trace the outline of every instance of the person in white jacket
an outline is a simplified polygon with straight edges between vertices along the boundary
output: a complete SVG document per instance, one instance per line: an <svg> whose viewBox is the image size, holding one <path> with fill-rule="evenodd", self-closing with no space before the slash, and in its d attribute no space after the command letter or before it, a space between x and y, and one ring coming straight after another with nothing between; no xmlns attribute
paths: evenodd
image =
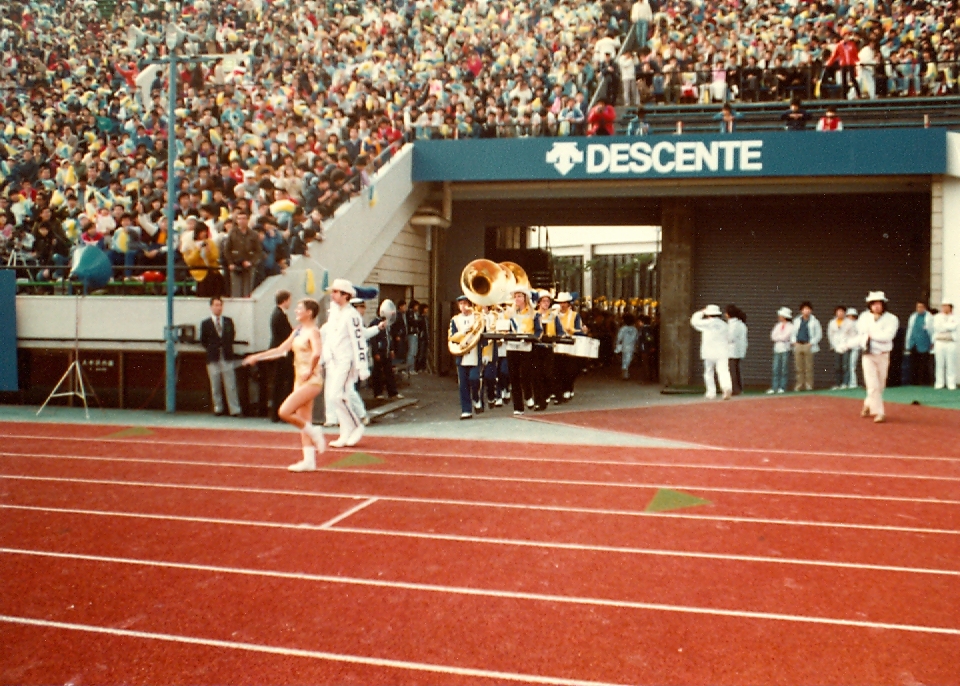
<svg viewBox="0 0 960 686"><path fill-rule="evenodd" d="M814 355L819 352L819 343L822 339L823 334L820 322L813 314L812 304L808 301L804 301L800 307L801 313L793 322L793 331L791 335L791 341L793 348L796 376L795 391L807 390L812 392L814 385Z"/></svg>
<svg viewBox="0 0 960 686"><path fill-rule="evenodd" d="M326 373L326 383L331 389L330 401L337 416L341 434L338 439L329 443L331 447L355 446L362 437L364 425L349 402L349 388L359 379L364 380L370 377L369 359L362 318L349 301L356 296L356 290L347 279L334 279L329 291L331 300L330 318L325 327L323 351L323 361Z"/></svg>
<svg viewBox="0 0 960 686"><path fill-rule="evenodd" d="M369 425L369 419L365 405L358 391L358 382L354 382L348 389L349 402L355 413L361 418L361 422L365 425ZM369 366L372 361L369 348L369 340L377 335L386 328L386 323L382 320L381 323L363 327L364 338L364 342L366 346L366 352ZM358 313L362 321L365 316L366 302L363 298L352 298L350 303Z"/></svg>
<svg viewBox="0 0 960 686"><path fill-rule="evenodd" d="M890 355L899 326L899 318L886 310L887 299L883 291L872 291L866 299L869 308L860 315L857 325L861 347L863 351L862 364L867 395L860 416L867 418L872 416L877 424L886 421L882 395L885 388L889 369Z"/></svg>
<svg viewBox="0 0 960 686"><path fill-rule="evenodd" d="M732 385L732 395L738 395L743 392L743 388L740 364L742 359L746 356L748 344L748 330L746 324L746 315L735 305L731 304L726 307L725 311L729 332L729 366Z"/></svg>
<svg viewBox="0 0 960 686"><path fill-rule="evenodd" d="M732 384L728 365L729 351L729 326L722 318L723 314L719 307L712 304L692 315L690 324L697 330L701 332L701 357L704 363L704 379L706 387L705 398L712 399L716 397L716 384L714 378L715 372L719 380L724 400L732 398Z"/></svg>
<svg viewBox="0 0 960 686"><path fill-rule="evenodd" d="M857 367L860 353L859 334L857 330L857 323L858 313L856 308L851 307L846 309L846 318L850 325L847 330L846 337L846 351L847 361L845 365L848 375L845 382L845 387L851 389L858 388Z"/></svg>
<svg viewBox="0 0 960 686"><path fill-rule="evenodd" d="M849 375L849 357L847 348L850 331L856 328L855 323L847 318L845 306L836 306L835 315L829 322L827 332L829 344L834 353L834 371L835 379L832 390L846 388Z"/></svg>
<svg viewBox="0 0 960 686"><path fill-rule="evenodd" d="M939 313L933 317L933 328L935 368L935 389L942 389L946 386L950 390L955 390L957 386L957 375L956 368L957 364L956 343L958 332L958 320L953 311L953 305L949 302L943 302Z"/></svg>

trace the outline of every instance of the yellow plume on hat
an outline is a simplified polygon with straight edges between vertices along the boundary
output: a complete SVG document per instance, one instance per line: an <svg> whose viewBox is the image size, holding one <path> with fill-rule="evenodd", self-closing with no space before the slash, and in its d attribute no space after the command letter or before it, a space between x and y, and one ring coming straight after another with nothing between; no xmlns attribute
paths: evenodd
<svg viewBox="0 0 960 686"><path fill-rule="evenodd" d="M52 194L49 202L49 206L53 208L57 208L64 204L66 199L62 192L57 188Z"/></svg>
<svg viewBox="0 0 960 686"><path fill-rule="evenodd" d="M311 295L316 291L315 278L312 269L305 269L305 276L304 291L307 295Z"/></svg>

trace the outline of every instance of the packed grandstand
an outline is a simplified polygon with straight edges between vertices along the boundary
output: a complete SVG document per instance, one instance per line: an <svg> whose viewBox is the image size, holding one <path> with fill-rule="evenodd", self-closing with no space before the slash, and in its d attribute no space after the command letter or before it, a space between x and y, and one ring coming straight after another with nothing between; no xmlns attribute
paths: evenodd
<svg viewBox="0 0 960 686"><path fill-rule="evenodd" d="M226 264L223 241L239 211L247 212L264 248L258 279L282 269L288 256L323 238L324 226L340 205L363 190L373 172L407 139L582 135L597 133L592 104L720 103L783 99L933 97L957 93L955 35L960 26L956 0L908 3L738 1L590 3L573 0L445 0L384 3L246 0L187 0L175 3L56 0L50 3L9 1L0 6L0 220L4 264L18 267L20 279L39 283L62 275L74 245L98 245L128 277L166 263L167 72L163 37L173 18L185 56L218 56L214 61L182 62L177 102L175 227L178 263L195 267L198 281ZM196 240L205 224L209 241Z"/></svg>

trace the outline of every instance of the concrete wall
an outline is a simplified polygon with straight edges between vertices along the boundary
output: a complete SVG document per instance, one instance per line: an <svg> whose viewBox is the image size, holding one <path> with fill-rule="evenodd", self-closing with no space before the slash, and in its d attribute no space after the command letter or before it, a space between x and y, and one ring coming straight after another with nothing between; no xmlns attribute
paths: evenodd
<svg viewBox="0 0 960 686"><path fill-rule="evenodd" d="M417 227L407 224L377 263L366 279L367 284L397 284L411 287L413 298L423 302L429 299L430 254L427 248L428 229L424 227Z"/></svg>
<svg viewBox="0 0 960 686"><path fill-rule="evenodd" d="M406 145L372 180L371 186L338 211L332 222L327 227L324 241L310 251L310 256L330 270L331 278L342 277L357 283L371 282L370 274L385 253L389 250L429 192L429 184L413 184L412 175L413 145Z"/></svg>

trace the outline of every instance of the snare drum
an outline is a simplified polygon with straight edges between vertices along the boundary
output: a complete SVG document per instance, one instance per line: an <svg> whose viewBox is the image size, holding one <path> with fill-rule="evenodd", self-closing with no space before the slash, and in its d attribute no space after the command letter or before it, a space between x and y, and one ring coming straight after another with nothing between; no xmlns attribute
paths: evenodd
<svg viewBox="0 0 960 686"><path fill-rule="evenodd" d="M579 357L591 358L595 359L599 357L599 347L600 343L599 339L592 338L585 336L574 336L575 340L573 346L573 355Z"/></svg>

